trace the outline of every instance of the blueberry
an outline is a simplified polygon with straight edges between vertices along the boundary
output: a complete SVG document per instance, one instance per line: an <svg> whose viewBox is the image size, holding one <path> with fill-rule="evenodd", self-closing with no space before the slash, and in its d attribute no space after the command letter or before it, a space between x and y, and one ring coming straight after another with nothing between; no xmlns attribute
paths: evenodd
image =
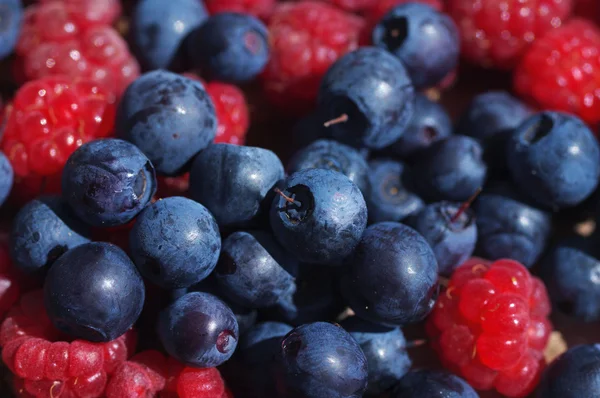
<svg viewBox="0 0 600 398"><path fill-rule="evenodd" d="M293 174L284 181L279 195L274 198L270 215L271 226L281 245L295 255L302 262L325 264L337 264L350 254L359 241L367 223L367 208L363 197L358 187L342 174L330 170L320 169L306 169Z"/></svg>
<svg viewBox="0 0 600 398"><path fill-rule="evenodd" d="M14 179L14 174L12 166L7 158L4 153L0 152L0 206L2 206L8 197L11 191L13 185Z"/></svg>
<svg viewBox="0 0 600 398"><path fill-rule="evenodd" d="M507 150L508 165L513 179L521 190L541 205L555 209L575 206L591 195L597 186L600 175L600 148L596 139L587 126L577 117L563 113L546 111L539 113L527 119L512 135Z"/></svg>
<svg viewBox="0 0 600 398"><path fill-rule="evenodd" d="M542 377L537 396L539 398L571 398L596 397L600 388L600 345L594 344L580 345L571 348L556 359L547 367Z"/></svg>
<svg viewBox="0 0 600 398"><path fill-rule="evenodd" d="M317 322L296 327L285 336L281 344L280 358L283 376L281 382L282 391L280 395L288 397L321 398L335 397L340 398L361 398L367 386L368 375L367 360L359 345L344 329L339 326L323 322Z"/></svg>
<svg viewBox="0 0 600 398"><path fill-rule="evenodd" d="M135 144L149 157L159 173L167 175L176 175L183 172L196 154L212 142L216 134L217 123L214 105L202 83L168 72L159 70L144 74L132 83L125 92L119 105L115 127L118 136Z"/></svg>
<svg viewBox="0 0 600 398"><path fill-rule="evenodd" d="M254 221L261 210L262 203L278 181L284 177L284 168L278 157L270 150L255 147L241 146L230 144L211 144L194 159L190 176L190 189L191 197L208 208L214 216L221 227L246 225Z"/></svg>
<svg viewBox="0 0 600 398"><path fill-rule="evenodd" d="M185 40L191 31L202 24L209 16L202 1L194 0L176 0L172 1L158 0L140 0L134 9L131 20L131 34L136 57L144 67L150 70L155 69L182 68L183 58Z"/></svg>
<svg viewBox="0 0 600 398"><path fill-rule="evenodd" d="M12 53L17 43L21 29L23 17L23 6L21 0L2 0L0 3L0 21L2 21L2 26L0 32L0 59L3 59Z"/></svg>
<svg viewBox="0 0 600 398"><path fill-rule="evenodd" d="M414 90L410 79L401 61L386 51L372 47L362 47L341 57L331 66L322 80L318 98L318 106L325 122L345 116L348 122L331 124L328 128L332 137L337 140L354 146L378 149L388 146L400 137L408 125L412 116L414 107Z"/></svg>
<svg viewBox="0 0 600 398"><path fill-rule="evenodd" d="M400 328L396 327L387 327L368 322L354 316L342 321L341 326L357 341L367 358L369 375L367 394L372 395L377 395L382 393L394 385L404 374L408 372L411 366L411 361L406 350L406 340Z"/></svg>
<svg viewBox="0 0 600 398"><path fill-rule="evenodd" d="M255 325L242 336L238 349L242 359L246 365L257 365L266 363L271 361L278 352L280 348L282 339L293 329L292 326L279 322L262 322Z"/></svg>
<svg viewBox="0 0 600 398"><path fill-rule="evenodd" d="M438 202L426 206L420 213L409 219L407 223L423 236L427 240L434 252L439 266L439 273L446 276L451 275L454 270L472 255L477 241L477 228L473 211L469 209L463 209L461 204L446 202Z"/></svg>
<svg viewBox="0 0 600 398"><path fill-rule="evenodd" d="M414 156L434 143L447 137L452 134L452 123L450 117L443 107L439 103L429 100L424 94L416 93L415 98L414 113L408 125L400 138L389 147L390 152L403 159L410 158Z"/></svg>
<svg viewBox="0 0 600 398"><path fill-rule="evenodd" d="M239 336L236 318L230 308L222 301L215 296L208 293L196 292L191 292L178 299L167 308L161 312L158 323L158 330L160 339L167 353L176 359L190 366L199 367L216 367L229 359L236 348Z"/></svg>
<svg viewBox="0 0 600 398"><path fill-rule="evenodd" d="M123 251L115 245L97 242L79 245L59 257L50 269L46 277L44 287L44 296L46 309L51 320L58 329L74 337L96 342L107 342L120 336L128 330L138 318L142 310L145 294L143 281L135 266Z"/></svg>
<svg viewBox="0 0 600 398"><path fill-rule="evenodd" d="M419 196L412 192L409 178L410 176L406 166L402 163L388 159L380 159L369 162L369 177L371 186L371 190L367 198L369 221L372 223L387 221L402 221L407 217L420 211L423 207L424 203Z"/></svg>
<svg viewBox="0 0 600 398"><path fill-rule="evenodd" d="M417 192L428 201L450 201L461 202L467 200L475 191L483 186L487 173L487 167L482 158L482 147L477 141L469 137L456 135L437 142L430 146L423 154L414 166L414 179Z"/></svg>
<svg viewBox="0 0 600 398"><path fill-rule="evenodd" d="M216 266L221 248L221 238L217 224L210 212L202 205L192 200L181 197L171 197L157 201L148 207L138 216L130 234L130 251L132 258L142 275L161 287L170 289L187 287L197 283L208 276Z"/></svg>
<svg viewBox="0 0 600 398"><path fill-rule="evenodd" d="M406 374L395 387L391 397L394 398L480 398L475 390L461 378L445 371L423 370L412 371Z"/></svg>
<svg viewBox="0 0 600 398"><path fill-rule="evenodd" d="M558 308L569 315L572 315L585 321L595 321L600 319L600 258L594 242L579 236L575 236L563 240L553 247L544 257L540 273L548 289L549 295Z"/></svg>
<svg viewBox="0 0 600 398"><path fill-rule="evenodd" d="M458 28L449 16L437 11L429 5L414 2L400 5L389 11L373 29L372 36L373 45L389 51L400 59L405 66L415 87L419 89L435 86L457 67L460 47Z"/></svg>
<svg viewBox="0 0 600 398"><path fill-rule="evenodd" d="M223 241L223 248L215 274L222 293L229 299L237 304L252 308L262 308L272 306L281 301L290 301L296 287L293 274L296 263L288 259L289 255L278 245L270 234L261 231L247 232L238 231L232 234Z"/></svg>
<svg viewBox="0 0 600 398"><path fill-rule="evenodd" d="M320 139L297 152L290 161L287 167L287 173L292 174L301 170L313 168L326 169L339 172L347 176L351 181L355 183L364 194L368 193L370 186L368 176L369 172L367 163L364 157L360 152L353 148L332 140Z"/></svg>
<svg viewBox="0 0 600 398"><path fill-rule="evenodd" d="M203 75L215 80L238 83L244 82L254 79L264 68L269 58L269 45L267 28L261 21L251 15L235 13L219 13L212 16L190 35L188 43L188 49L193 67L200 70Z"/></svg>
<svg viewBox="0 0 600 398"><path fill-rule="evenodd" d="M76 218L67 204L59 197L42 197L28 203L19 210L12 223L12 228L10 233L11 251L11 257L16 267L26 272L34 272L49 266L68 250L85 243L89 242L90 230L86 225Z"/></svg>
<svg viewBox="0 0 600 398"><path fill-rule="evenodd" d="M438 291L438 267L434 252L424 238L412 228L395 222L383 222L368 227L355 251L349 261L349 268L342 280L342 293L355 313L362 318L377 323L388 325L402 325L418 322L425 318L434 306Z"/></svg>
<svg viewBox="0 0 600 398"><path fill-rule="evenodd" d="M62 188L63 196L78 217L90 225L106 227L125 224L133 219L150 201L156 191L156 179L154 167L148 158L135 146L128 142L117 139L104 139L90 142L81 146L69 158L64 168L62 176Z"/></svg>
<svg viewBox="0 0 600 398"><path fill-rule="evenodd" d="M511 184L504 182L494 182L486 187L475 204L476 219L478 238L476 252L485 258L492 260L511 258L530 268L536 262L546 246L551 230L551 214L537 208L513 188Z"/></svg>

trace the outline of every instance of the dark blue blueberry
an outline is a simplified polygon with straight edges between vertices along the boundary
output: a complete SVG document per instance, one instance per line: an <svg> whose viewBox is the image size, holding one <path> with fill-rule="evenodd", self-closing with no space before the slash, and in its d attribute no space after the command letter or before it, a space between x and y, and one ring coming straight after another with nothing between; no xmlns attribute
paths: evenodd
<svg viewBox="0 0 600 398"><path fill-rule="evenodd" d="M58 258L70 249L88 242L90 234L89 227L76 218L67 204L59 197L43 197L30 202L20 209L13 221L10 236L10 243L11 257L16 267L26 272L34 272L49 266Z"/></svg>
<svg viewBox="0 0 600 398"><path fill-rule="evenodd" d="M63 196L78 217L87 223L93 226L105 227L125 224L133 219L151 200L156 190L157 183L154 167L148 158L135 146L128 142L117 139L104 139L90 142L81 146L69 158L64 168L62 176L62 188Z"/></svg>
<svg viewBox="0 0 600 398"><path fill-rule="evenodd" d="M574 346L556 359L547 367L543 375L537 394L538 398L590 398L598 396L598 391L600 391L600 345L596 344Z"/></svg>
<svg viewBox="0 0 600 398"><path fill-rule="evenodd" d="M460 49L460 45L458 29L451 18L447 15L437 11L429 5L414 2L397 6L387 13L375 27L372 33L372 41L375 46L389 51L400 59L405 66L415 87L419 89L435 86L457 67Z"/></svg>
<svg viewBox="0 0 600 398"><path fill-rule="evenodd" d="M96 342L107 342L120 336L128 330L139 317L144 303L145 293L143 281L135 266L123 251L115 245L99 242L82 244L70 250L54 262L45 279L44 290L45 305L49 316L55 326L60 330L74 337Z"/></svg>
<svg viewBox="0 0 600 398"><path fill-rule="evenodd" d="M512 185L504 182L496 182L487 186L474 205L475 211L478 237L476 251L482 257L492 260L510 258L520 262L527 267L531 267L537 260L545 248L551 231L551 215L543 210L538 209L514 189Z"/></svg>
<svg viewBox="0 0 600 398"><path fill-rule="evenodd" d="M342 293L355 313L364 319L377 323L391 325L402 325L418 322L425 318L434 306L438 291L438 267L434 252L424 238L412 228L395 222L383 222L368 227L348 264L349 268L342 281Z"/></svg>
<svg viewBox="0 0 600 398"><path fill-rule="evenodd" d="M563 113L547 111L537 114L527 119L513 134L507 147L507 162L513 179L521 190L541 205L554 209L575 206L591 195L597 186L600 175L600 149L597 140L587 126L577 117Z"/></svg>
<svg viewBox="0 0 600 398"><path fill-rule="evenodd" d="M540 274L546 284L550 297L560 310L568 314L589 322L600 319L600 259L596 242L579 236L575 236L566 239L553 246L543 259Z"/></svg>
<svg viewBox="0 0 600 398"><path fill-rule="evenodd" d="M384 159L369 162L369 176L371 188L370 194L366 195L367 201L369 221L372 223L387 221L402 221L407 217L417 213L423 208L424 204L420 197L411 191L410 187L409 176L407 168L404 164L393 160Z"/></svg>
<svg viewBox="0 0 600 398"><path fill-rule="evenodd" d="M294 278L295 261L288 259L289 255L278 245L270 234L261 231L247 232L239 232L232 233L224 241L220 259L215 274L223 295L235 303L251 308L262 308L271 306L283 301L290 302L296 289Z"/></svg>
<svg viewBox="0 0 600 398"><path fill-rule="evenodd" d="M167 175L176 175L182 173L196 154L210 144L215 137L217 124L214 106L202 83L165 71L153 71L143 75L133 82L124 93L119 105L115 129L118 136L133 143L141 149L153 163L159 173Z"/></svg>
<svg viewBox="0 0 600 398"><path fill-rule="evenodd" d="M279 351L281 347L281 342L286 335L294 328L287 324L279 322L262 322L256 324L241 337L238 349L243 362L247 365L258 365L270 362Z"/></svg>
<svg viewBox="0 0 600 398"><path fill-rule="evenodd" d="M393 398L479 398L477 392L465 381L459 377L450 373L444 371L422 370L408 372L396 386L391 396Z"/></svg>
<svg viewBox="0 0 600 398"><path fill-rule="evenodd" d="M469 209L461 210L461 204L446 202L438 202L426 206L419 214L409 218L407 223L423 236L427 240L434 252L439 266L439 273L447 276L451 275L455 268L472 256L477 240L477 228L473 211Z"/></svg>
<svg viewBox="0 0 600 398"><path fill-rule="evenodd" d="M191 197L208 208L214 216L221 227L245 225L255 220L261 209L262 203L278 181L284 177L284 169L280 160L272 151L261 148L228 144L211 144L194 159L190 176L190 189Z"/></svg>
<svg viewBox="0 0 600 398"><path fill-rule="evenodd" d="M414 156L434 143L447 137L452 134L452 123L450 117L443 107L438 103L430 100L424 95L419 93L415 95L415 106L413 115L409 123L404 132L397 141L390 146L389 150L395 155L405 159Z"/></svg>
<svg viewBox="0 0 600 398"><path fill-rule="evenodd" d="M140 0L135 7L131 20L131 32L133 48L140 63L148 70L155 69L182 68L183 58L185 39L192 30L199 26L209 17L202 1L194 0L174 0L170 1L160 0Z"/></svg>
<svg viewBox="0 0 600 398"><path fill-rule="evenodd" d="M367 358L369 375L367 394L372 395L377 395L382 393L392 387L403 376L408 372L411 366L411 361L406 350L406 340L400 328L396 327L392 328L371 323L354 316L342 321L341 326L357 341Z"/></svg>
<svg viewBox="0 0 600 398"><path fill-rule="evenodd" d="M368 376L368 369L367 360L359 345L342 327L333 324L322 322L317 322L296 327L285 336L282 342L280 355L282 379L278 385L281 389L281 396L293 398L327 398L331 397L342 398L358 398L362 397L367 386Z"/></svg>
<svg viewBox="0 0 600 398"><path fill-rule="evenodd" d="M332 140L320 139L297 152L290 161L287 167L287 173L292 174L301 170L314 168L327 169L339 172L345 175L353 182L354 182L365 195L369 192L370 185L368 175L369 174L368 165L364 157L360 152L353 148Z"/></svg>
<svg viewBox="0 0 600 398"><path fill-rule="evenodd" d="M479 142L469 137L456 135L437 142L430 146L417 161L413 169L413 177L417 191L426 201L450 201L461 202L467 200L475 191L483 186L487 175L487 167L483 159L483 151Z"/></svg>
<svg viewBox="0 0 600 398"><path fill-rule="evenodd" d="M188 49L193 67L201 71L202 75L215 80L238 83L253 80L264 68L269 58L269 45L267 28L261 21L251 15L234 13L219 13L212 16L190 35L188 43Z"/></svg>
<svg viewBox="0 0 600 398"><path fill-rule="evenodd" d="M185 295L173 303L160 314L158 325L158 331L160 339L167 353L176 359L190 366L199 367L214 367L220 365L229 359L235 350L239 339L238 325L234 314L226 304L215 296L208 293L194 292Z"/></svg>
<svg viewBox="0 0 600 398"><path fill-rule="evenodd" d="M130 234L130 252L132 258L142 275L161 287L169 289L187 287L197 283L208 276L216 266L221 248L221 239L217 223L214 218L206 208L193 200L182 197L171 197L157 201L145 209L137 218Z"/></svg>
<svg viewBox="0 0 600 398"><path fill-rule="evenodd" d="M7 158L4 153L0 152L0 206L2 206L8 197L11 191L13 184L14 178L14 174L12 166Z"/></svg>
<svg viewBox="0 0 600 398"><path fill-rule="evenodd" d="M358 187L342 174L330 170L320 169L306 169L293 174L284 181L279 195L274 198L270 215L271 226L275 236L284 248L290 251L302 262L324 264L337 264L350 254L358 243L366 226L367 218L367 208L363 197Z"/></svg>
<svg viewBox="0 0 600 398"><path fill-rule="evenodd" d="M0 3L0 59L4 59L13 52L15 46L19 38L23 17L23 6L21 0L1 0Z"/></svg>
<svg viewBox="0 0 600 398"><path fill-rule="evenodd" d="M386 51L375 47L363 47L339 58L330 68L322 80L318 99L319 113L323 116L324 122L346 116L347 122L336 123L329 126L331 137L339 141L358 147L364 146L374 149L380 149L393 143L400 137L410 122L414 108L414 90L410 79L401 61Z"/></svg>

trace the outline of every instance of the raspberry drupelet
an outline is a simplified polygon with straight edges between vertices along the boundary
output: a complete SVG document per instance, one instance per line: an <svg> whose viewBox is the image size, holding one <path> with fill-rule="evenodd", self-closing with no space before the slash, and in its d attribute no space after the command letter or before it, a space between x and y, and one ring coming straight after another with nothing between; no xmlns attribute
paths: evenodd
<svg viewBox="0 0 600 398"><path fill-rule="evenodd" d="M550 304L544 284L537 278L531 276L525 267L513 260L499 260L492 263L486 260L471 258L453 273L446 290L441 294L428 320L427 330L444 366L466 379L475 388L481 390L494 389L508 397L526 397L536 386L544 366L543 352L553 327L547 317L550 312Z"/></svg>
<svg viewBox="0 0 600 398"><path fill-rule="evenodd" d="M254 16L263 20L264 21L268 21L272 13L276 3L276 0L205 0L204 3L211 15L223 12L231 12L247 14Z"/></svg>
<svg viewBox="0 0 600 398"><path fill-rule="evenodd" d="M63 3L74 10L79 22L86 25L98 24L109 25L116 21L120 15L122 10L120 0L39 0L40 3L45 3L58 2Z"/></svg>

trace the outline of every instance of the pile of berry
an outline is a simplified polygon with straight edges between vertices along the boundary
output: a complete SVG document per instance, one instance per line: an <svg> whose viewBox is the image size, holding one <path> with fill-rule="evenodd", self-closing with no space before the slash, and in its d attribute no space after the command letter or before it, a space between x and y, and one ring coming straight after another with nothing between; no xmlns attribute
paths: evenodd
<svg viewBox="0 0 600 398"><path fill-rule="evenodd" d="M600 6L592 0L0 0L1 131L0 136L0 397L37 398L592 398L600 396L600 206Z"/></svg>

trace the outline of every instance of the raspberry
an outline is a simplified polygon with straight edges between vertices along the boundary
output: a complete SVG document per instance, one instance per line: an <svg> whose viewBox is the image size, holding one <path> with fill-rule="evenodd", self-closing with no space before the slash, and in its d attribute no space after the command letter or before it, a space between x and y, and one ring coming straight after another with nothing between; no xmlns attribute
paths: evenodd
<svg viewBox="0 0 600 398"><path fill-rule="evenodd" d="M197 369L197 368L186 367L179 375L177 385L177 391L180 398L212 398L226 396L226 394L224 382L219 372L216 368Z"/></svg>
<svg viewBox="0 0 600 398"><path fill-rule="evenodd" d="M596 0L573 0L575 1L573 14L578 17L589 19L597 23L600 23L600 3Z"/></svg>
<svg viewBox="0 0 600 398"><path fill-rule="evenodd" d="M97 24L109 25L116 21L121 13L121 5L119 0L40 0L40 3L62 2L74 10L74 14L77 18L78 23L90 25Z"/></svg>
<svg viewBox="0 0 600 398"><path fill-rule="evenodd" d="M544 285L539 279L532 277L524 266L512 260L499 260L493 263L480 259L472 258L458 268L451 277L446 292L441 294L427 322L427 331L434 341L433 347L437 351L444 366L462 376L477 389L485 390L494 388L503 395L510 397L523 397L530 393L536 386L543 368L542 356L553 326L547 318L550 306Z"/></svg>
<svg viewBox="0 0 600 398"><path fill-rule="evenodd" d="M141 365L147 373L152 382L153 390L160 391L165 388L168 371L166 359L164 355L157 351L151 350L138 353L129 361Z"/></svg>
<svg viewBox="0 0 600 398"><path fill-rule="evenodd" d="M106 387L106 398L134 398L152 396L151 394L155 393L154 386L151 378L143 366L132 362L123 362L116 370L113 376Z"/></svg>
<svg viewBox="0 0 600 398"><path fill-rule="evenodd" d="M275 6L276 0L205 0L205 4L210 14L214 14L224 12L233 12L252 15L261 19L267 22L271 15Z"/></svg>
<svg viewBox="0 0 600 398"><path fill-rule="evenodd" d="M271 51L270 59L261 77L262 85L268 99L274 104L291 113L302 114L313 108L321 79L329 67L342 55L357 48L361 29L364 24L362 19L337 9L331 5L310 1L303 1L298 3L283 3L277 6L269 24Z"/></svg>
<svg viewBox="0 0 600 398"><path fill-rule="evenodd" d="M139 65L130 53L126 43L112 27L91 21L84 15L78 7L73 7L70 3L81 3L81 1L58 2L50 1L27 8L19 41L16 48L19 63L22 67L26 79L31 80L50 75L63 75L91 79L102 84L112 93L118 96L139 74ZM92 16L100 17L91 11Z"/></svg>
<svg viewBox="0 0 600 398"><path fill-rule="evenodd" d="M461 33L462 51L463 56L474 63L486 67L492 67L504 69L510 69L514 67L531 43L548 31L558 27L569 17L572 7L572 0L509 0L500 2L496 0L449 0L447 4L448 13L454 18Z"/></svg>
<svg viewBox="0 0 600 398"><path fill-rule="evenodd" d="M590 22L578 18L570 21L560 28L549 32L534 43L524 56L514 72L513 79L514 89L528 101L541 108L564 111L575 114L588 123L593 124L600 122L600 93L598 89L600 85L600 30Z"/></svg>
<svg viewBox="0 0 600 398"><path fill-rule="evenodd" d="M377 3L381 0L326 0L335 6L344 10L353 12L356 11L368 10L377 7Z"/></svg>

